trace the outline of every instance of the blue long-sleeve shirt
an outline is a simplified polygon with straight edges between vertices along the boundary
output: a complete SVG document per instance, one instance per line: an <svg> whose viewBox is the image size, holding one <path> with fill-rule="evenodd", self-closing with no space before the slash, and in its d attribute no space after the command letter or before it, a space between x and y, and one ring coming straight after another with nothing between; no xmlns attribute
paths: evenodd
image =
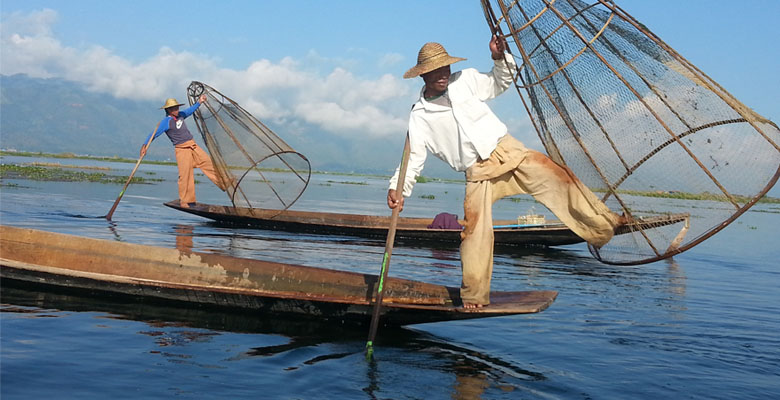
<svg viewBox="0 0 780 400"><path fill-rule="evenodd" d="M145 139L144 144L149 143L149 139L153 134L155 139L163 133L166 133L174 146L193 139L192 135L184 122L185 119L194 113L199 107L201 103L197 102L186 109L179 111L178 119L168 115L161 121L156 131L149 134Z"/></svg>

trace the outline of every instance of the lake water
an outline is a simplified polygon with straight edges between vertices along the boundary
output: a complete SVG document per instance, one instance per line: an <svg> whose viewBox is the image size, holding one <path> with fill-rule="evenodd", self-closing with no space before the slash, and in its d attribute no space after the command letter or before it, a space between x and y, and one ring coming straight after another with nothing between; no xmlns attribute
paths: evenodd
<svg viewBox="0 0 780 400"><path fill-rule="evenodd" d="M560 296L550 308L540 314L416 325L392 331L380 328L372 363L363 354L368 330L318 323L117 302L3 287L0 320L0 396L3 400L41 398L74 399L136 398L429 399L626 399L631 398L780 399L780 205L759 205L712 238L671 260L639 266L620 267L601 264L592 258L584 245L527 249L496 255L492 290L558 290ZM176 167L143 164L137 176L166 179L160 183L130 186L110 223L104 219L122 185L4 180L0 193L0 224L166 247L191 246L192 250L378 274L385 242L225 227L167 208L161 203L176 198ZM317 174L294 209L386 215L386 179ZM390 275L455 286L460 282L458 251L401 245L394 248ZM431 217L442 210L462 215L463 183L418 183L402 215ZM126 176L134 165L92 161L3 157L2 163L56 162L80 166L95 165L113 168L109 173ZM202 176L196 188L199 202L228 205L227 197ZM513 218L530 210L532 202L499 201L494 207L495 218Z"/></svg>

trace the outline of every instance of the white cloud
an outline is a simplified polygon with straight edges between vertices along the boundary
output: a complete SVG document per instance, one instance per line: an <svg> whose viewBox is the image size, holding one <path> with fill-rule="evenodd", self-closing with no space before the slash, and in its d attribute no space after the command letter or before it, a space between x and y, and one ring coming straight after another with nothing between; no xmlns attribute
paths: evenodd
<svg viewBox="0 0 780 400"><path fill-rule="evenodd" d="M56 11L47 9L27 14L15 13L4 16L2 23L0 73L7 75L23 73L33 77L50 78L55 77L82 83L91 90L123 98L159 100L169 97L183 97L186 87L194 80L206 83L233 99L259 118L285 122L295 126L310 124L343 137L380 137L404 130L408 116L406 104L413 100L412 85L390 74L374 78L360 78L342 67L332 68L323 75L312 62L321 58L323 65L333 62L311 52L302 62L289 57L275 63L265 59L256 60L243 70L221 68L217 57L178 51L164 47L143 62L134 63L97 44L84 50L66 46L53 34L52 27L58 17ZM382 62L392 62L398 55L387 55ZM354 65L348 61L339 65Z"/></svg>
<svg viewBox="0 0 780 400"><path fill-rule="evenodd" d="M404 56L398 53L389 53L382 56L377 63L380 68L394 67L399 64L405 60Z"/></svg>
<svg viewBox="0 0 780 400"><path fill-rule="evenodd" d="M396 118L385 115L383 111L375 106L369 105L353 108L344 108L339 104L331 102L315 101L313 102L304 102L297 105L295 110L298 115L303 117L306 122L318 125L332 132L349 131L360 131L371 136L382 136L396 134L405 130L406 118Z"/></svg>
<svg viewBox="0 0 780 400"><path fill-rule="evenodd" d="M51 26L57 21L58 17L57 12L51 9L44 9L40 11L31 13L26 15L20 12L11 13L1 26L3 38L7 34L13 32L26 36L43 37L51 35Z"/></svg>

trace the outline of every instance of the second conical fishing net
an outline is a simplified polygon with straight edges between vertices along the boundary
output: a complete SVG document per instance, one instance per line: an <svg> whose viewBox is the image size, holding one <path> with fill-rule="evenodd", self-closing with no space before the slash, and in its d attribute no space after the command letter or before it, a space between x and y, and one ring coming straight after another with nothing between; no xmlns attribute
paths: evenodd
<svg viewBox="0 0 780 400"><path fill-rule="evenodd" d="M572 0L483 0L483 8L491 29L506 38L518 65L515 78L517 90L537 132L551 158L567 166L613 210L633 217L634 223L624 228L605 247L590 250L600 261L616 264L636 264L662 259L691 248L723 228L751 207L774 185L780 173L780 131L776 125L744 105L610 0L588 2Z"/></svg>
<svg viewBox="0 0 780 400"><path fill-rule="evenodd" d="M222 180L227 183L227 193L234 207L248 208L248 212L263 209L266 217L280 213L290 207L301 195L308 185L311 174L310 164L306 157L294 150L265 125L234 101L213 88L201 82L192 82L187 91L190 104L194 104L202 94L206 94L206 101L195 113L194 118L214 163L215 170Z"/></svg>

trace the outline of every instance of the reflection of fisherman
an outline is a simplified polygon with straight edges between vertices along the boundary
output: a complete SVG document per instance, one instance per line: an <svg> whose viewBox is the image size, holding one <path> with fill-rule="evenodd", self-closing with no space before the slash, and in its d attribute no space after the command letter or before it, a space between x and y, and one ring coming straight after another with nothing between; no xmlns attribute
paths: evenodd
<svg viewBox="0 0 780 400"><path fill-rule="evenodd" d="M515 65L513 58L504 52L507 44L494 36L488 44L495 64L490 73L481 73L472 68L451 74L450 65L465 59L451 57L439 43L427 43L419 50L417 65L405 73L404 78L422 77L425 84L411 112L408 131L411 151L402 196L410 197L415 179L420 174L429 151L458 171L464 171L467 179L464 206L465 225L460 250L463 276L461 290L461 297L466 308L477 308L488 304L493 263L492 203L503 197L523 193L530 194L547 207L575 233L596 247L604 246L612 237L614 228L623 222L620 216L613 213L565 167L555 163L543 154L529 149L508 134L507 128L484 102L504 92L510 86ZM403 197L395 193L399 173L396 169L396 174L391 178L387 201L390 208L403 207Z"/></svg>
<svg viewBox="0 0 780 400"><path fill-rule="evenodd" d="M176 235L176 249L185 254L189 254L192 253L193 247L193 227L190 225L174 225L174 231Z"/></svg>
<svg viewBox="0 0 780 400"><path fill-rule="evenodd" d="M148 143L152 135L156 138L165 132L174 146L178 169L178 185L180 206L186 208L196 203L194 176L194 168L200 168L203 173L222 190L226 189L216 174L211 160L207 153L196 144L184 121L188 117L206 100L206 95L201 95L197 103L186 109L179 112L179 107L184 104L178 102L173 98L168 98L162 108L166 115L159 125L158 129L147 137L144 143ZM142 158L147 151L146 144L141 147L140 154Z"/></svg>

